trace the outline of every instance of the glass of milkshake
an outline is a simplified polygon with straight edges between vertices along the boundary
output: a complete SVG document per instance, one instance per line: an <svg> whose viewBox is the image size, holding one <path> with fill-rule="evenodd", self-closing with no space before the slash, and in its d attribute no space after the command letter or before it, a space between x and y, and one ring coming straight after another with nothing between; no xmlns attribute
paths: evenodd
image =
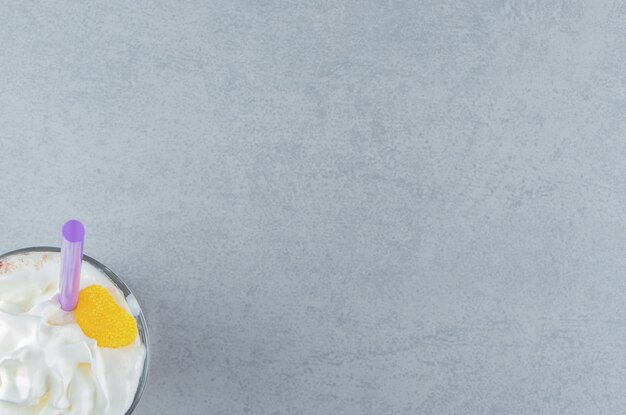
<svg viewBox="0 0 626 415"><path fill-rule="evenodd" d="M10 252L0 256L0 414L16 415L129 415L136 408L146 383L149 361L149 345L146 321L137 301L124 282L105 266L84 254L80 276L80 295L77 308L69 312L62 309L58 301L59 289L60 249L52 247L33 247Z"/></svg>

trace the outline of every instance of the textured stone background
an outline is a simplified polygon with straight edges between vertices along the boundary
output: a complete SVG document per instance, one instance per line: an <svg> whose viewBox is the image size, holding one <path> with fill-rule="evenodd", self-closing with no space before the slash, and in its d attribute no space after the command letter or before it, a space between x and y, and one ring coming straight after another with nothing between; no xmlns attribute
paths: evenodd
<svg viewBox="0 0 626 415"><path fill-rule="evenodd" d="M0 7L0 166L0 250L59 243L59 226L70 217L81 218L89 229L86 251L126 278L145 308L152 330L154 361L139 414L351 414L618 414L626 408L626 232L626 8L620 1L237 1L4 2Z"/></svg>

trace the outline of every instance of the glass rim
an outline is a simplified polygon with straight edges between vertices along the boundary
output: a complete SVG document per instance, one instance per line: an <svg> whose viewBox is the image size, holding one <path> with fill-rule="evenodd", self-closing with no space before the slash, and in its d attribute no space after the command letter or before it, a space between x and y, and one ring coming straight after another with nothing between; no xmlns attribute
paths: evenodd
<svg viewBox="0 0 626 415"><path fill-rule="evenodd" d="M104 273L122 292L125 298L132 294L139 308L138 316L134 316L137 323L140 338L145 347L146 354L143 368L137 389L132 404L124 415L131 415L138 405L147 383L151 355L147 323L144 315L143 310L136 297L124 281L105 265L93 258L84 254L83 259ZM33 247L22 248L4 253L0 255L0 260L4 259L11 256L33 252L60 252L60 248L48 246L35 246Z"/></svg>

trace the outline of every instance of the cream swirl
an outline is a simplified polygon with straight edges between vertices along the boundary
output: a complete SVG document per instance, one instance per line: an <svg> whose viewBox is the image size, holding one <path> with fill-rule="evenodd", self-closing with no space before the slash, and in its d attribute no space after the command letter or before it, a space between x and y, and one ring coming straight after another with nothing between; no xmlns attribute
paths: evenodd
<svg viewBox="0 0 626 415"><path fill-rule="evenodd" d="M0 266L0 414L31 415L123 415L131 405L137 389L145 361L146 351L139 337L129 346L117 349L99 348L94 340L86 337L75 321L73 314L62 310L57 301L59 266L59 254L38 252L7 257ZM81 277L81 288L95 284L105 286L123 308L132 313L122 292L110 281L106 275L89 263L84 262Z"/></svg>

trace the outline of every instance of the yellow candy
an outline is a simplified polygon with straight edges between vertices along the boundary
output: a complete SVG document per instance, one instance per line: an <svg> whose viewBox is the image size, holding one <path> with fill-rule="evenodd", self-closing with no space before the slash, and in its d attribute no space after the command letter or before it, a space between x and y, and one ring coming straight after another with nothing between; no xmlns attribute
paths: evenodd
<svg viewBox="0 0 626 415"><path fill-rule="evenodd" d="M103 347L118 348L130 345L136 338L138 334L137 326L135 320L130 314L117 304L106 288L98 285L93 285L87 287L80 291L77 306L74 311L75 318L85 335L96 340L99 347Z"/></svg>

